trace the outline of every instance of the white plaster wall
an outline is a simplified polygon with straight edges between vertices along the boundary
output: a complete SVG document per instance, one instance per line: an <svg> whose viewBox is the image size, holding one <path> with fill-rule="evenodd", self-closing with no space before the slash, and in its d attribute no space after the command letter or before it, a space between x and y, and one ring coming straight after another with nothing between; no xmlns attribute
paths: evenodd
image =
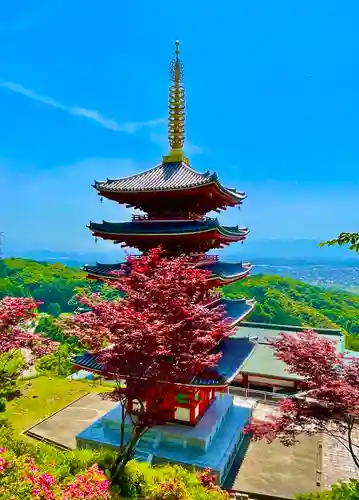
<svg viewBox="0 0 359 500"><path fill-rule="evenodd" d="M190 410L187 408L183 408L177 407L175 410L175 419L187 422L190 422Z"/></svg>

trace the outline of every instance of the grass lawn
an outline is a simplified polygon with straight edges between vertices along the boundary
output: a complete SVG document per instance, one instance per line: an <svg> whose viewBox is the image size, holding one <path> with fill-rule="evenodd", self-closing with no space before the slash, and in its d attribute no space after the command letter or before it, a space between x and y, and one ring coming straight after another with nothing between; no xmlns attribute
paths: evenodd
<svg viewBox="0 0 359 500"><path fill-rule="evenodd" d="M54 413L78 398L89 392L95 392L99 393L111 390L110 387L85 381L72 381L65 379L41 376L30 380L24 380L19 383L19 387L21 391L21 396L13 401L7 403L7 409L3 415L8 419L16 432L20 433L28 428L32 425Z"/></svg>

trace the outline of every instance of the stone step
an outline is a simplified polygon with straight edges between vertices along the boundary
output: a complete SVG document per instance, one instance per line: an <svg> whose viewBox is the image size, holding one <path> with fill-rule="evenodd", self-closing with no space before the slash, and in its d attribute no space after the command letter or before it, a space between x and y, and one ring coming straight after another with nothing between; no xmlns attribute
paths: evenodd
<svg viewBox="0 0 359 500"><path fill-rule="evenodd" d="M147 452L144 450L139 450L135 452L134 456L135 460L139 461L140 462L147 462L151 463L153 456L151 453Z"/></svg>

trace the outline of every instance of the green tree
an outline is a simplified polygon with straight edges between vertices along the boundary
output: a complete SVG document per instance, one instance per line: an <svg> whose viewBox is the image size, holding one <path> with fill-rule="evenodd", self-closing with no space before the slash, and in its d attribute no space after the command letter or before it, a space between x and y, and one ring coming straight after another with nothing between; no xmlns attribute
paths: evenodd
<svg viewBox="0 0 359 500"><path fill-rule="evenodd" d="M57 317L61 314L61 307L59 303L57 302L50 302L47 307L47 313L51 315Z"/></svg>
<svg viewBox="0 0 359 500"><path fill-rule="evenodd" d="M334 245L345 246L349 245L349 250L356 251L354 252L359 253L359 233L351 233L341 232L337 237L337 238L320 243L320 247L327 246L332 246Z"/></svg>
<svg viewBox="0 0 359 500"><path fill-rule="evenodd" d="M58 350L54 353L40 358L35 367L38 372L45 374L49 376L64 377L71 375L73 366L73 363L71 359L71 354L73 353L70 346L68 344L64 344L59 346Z"/></svg>

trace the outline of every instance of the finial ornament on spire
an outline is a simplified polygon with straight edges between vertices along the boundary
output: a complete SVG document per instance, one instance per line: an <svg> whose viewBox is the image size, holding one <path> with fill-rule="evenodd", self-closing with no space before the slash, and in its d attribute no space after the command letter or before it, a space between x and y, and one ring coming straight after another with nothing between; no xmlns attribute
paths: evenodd
<svg viewBox="0 0 359 500"><path fill-rule="evenodd" d="M164 158L165 161L175 161L175 157L182 158L181 161L189 162L184 157L182 149L184 144L185 134L185 91L183 83L184 75L183 63L179 60L179 41L175 41L175 56L170 65L170 79L173 83L169 90L169 106L168 129L168 138L171 149L170 155Z"/></svg>

